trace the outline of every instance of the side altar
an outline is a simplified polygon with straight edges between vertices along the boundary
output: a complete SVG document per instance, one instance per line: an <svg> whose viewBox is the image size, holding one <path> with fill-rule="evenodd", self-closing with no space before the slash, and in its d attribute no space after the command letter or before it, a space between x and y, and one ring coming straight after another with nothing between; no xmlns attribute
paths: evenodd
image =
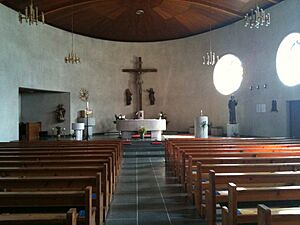
<svg viewBox="0 0 300 225"><path fill-rule="evenodd" d="M141 127L145 127L147 131L151 131L151 138L157 140L161 140L162 131L166 130L166 120L164 119L127 119L123 120L117 120L116 123L116 129L121 132L122 137L123 139L127 139L131 138L133 133L137 132Z"/></svg>

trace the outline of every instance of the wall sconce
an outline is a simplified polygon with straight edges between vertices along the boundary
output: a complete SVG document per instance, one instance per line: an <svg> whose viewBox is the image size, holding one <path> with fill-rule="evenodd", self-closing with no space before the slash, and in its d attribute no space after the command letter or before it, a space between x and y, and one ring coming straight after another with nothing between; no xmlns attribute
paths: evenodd
<svg viewBox="0 0 300 225"><path fill-rule="evenodd" d="M253 91L251 90L253 90L253 86L251 85L249 86L249 90Z"/></svg>
<svg viewBox="0 0 300 225"><path fill-rule="evenodd" d="M257 84L256 89L259 89L261 87L258 85Z"/></svg>
<svg viewBox="0 0 300 225"><path fill-rule="evenodd" d="M267 88L267 84L264 84L263 87L266 88Z"/></svg>

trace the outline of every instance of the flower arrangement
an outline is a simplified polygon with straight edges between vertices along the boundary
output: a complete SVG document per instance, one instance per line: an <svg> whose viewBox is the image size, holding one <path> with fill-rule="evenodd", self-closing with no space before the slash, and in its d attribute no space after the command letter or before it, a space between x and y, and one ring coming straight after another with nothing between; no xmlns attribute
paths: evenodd
<svg viewBox="0 0 300 225"><path fill-rule="evenodd" d="M146 134L147 132L146 128L144 127L140 127L138 131L139 134L142 135Z"/></svg>
<svg viewBox="0 0 300 225"><path fill-rule="evenodd" d="M147 131L145 127L140 127L138 131L139 134L141 139L144 139L144 135L145 135Z"/></svg>

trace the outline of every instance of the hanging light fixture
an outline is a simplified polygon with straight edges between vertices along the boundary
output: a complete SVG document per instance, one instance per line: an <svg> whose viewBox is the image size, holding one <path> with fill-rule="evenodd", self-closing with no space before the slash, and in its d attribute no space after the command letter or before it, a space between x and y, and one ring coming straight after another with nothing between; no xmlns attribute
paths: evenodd
<svg viewBox="0 0 300 225"><path fill-rule="evenodd" d="M44 12L41 12L39 16L39 11L38 7L33 5L33 1L31 0L31 1L30 5L25 7L24 14L24 16L20 11L18 17L19 17L19 21L21 24L23 20L30 25L34 24L38 25L38 19L40 18L43 24L45 23L45 19Z"/></svg>
<svg viewBox="0 0 300 225"><path fill-rule="evenodd" d="M263 9L258 6L256 1L256 7L255 9L251 9L251 12L246 14L244 18L244 26L247 27L249 26L250 29L255 28L259 29L262 26L269 26L271 22L271 17L270 13L266 13Z"/></svg>
<svg viewBox="0 0 300 225"><path fill-rule="evenodd" d="M203 55L202 59L203 57L203 65L207 65L210 66L210 65L212 66L216 64L219 59L219 57L213 50L212 52L211 41L211 24L210 22L209 37L209 51L204 55ZM209 9L210 15L212 15L211 10L211 5Z"/></svg>
<svg viewBox="0 0 300 225"><path fill-rule="evenodd" d="M80 63L80 57L75 53L74 52L74 34L73 30L74 24L74 16L73 7L74 5L72 1L72 27L71 25L72 33L72 47L71 51L65 58L65 63L73 63L71 64L77 63L75 64Z"/></svg>

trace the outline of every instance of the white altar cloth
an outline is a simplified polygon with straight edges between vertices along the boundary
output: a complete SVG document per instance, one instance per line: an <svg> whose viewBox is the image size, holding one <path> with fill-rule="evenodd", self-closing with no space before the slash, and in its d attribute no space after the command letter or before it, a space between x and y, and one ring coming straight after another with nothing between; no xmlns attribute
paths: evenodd
<svg viewBox="0 0 300 225"><path fill-rule="evenodd" d="M147 131L151 131L151 138L157 140L161 140L161 135L163 130L166 130L166 120L164 119L126 119L124 120L117 120L116 123L116 128L117 130L122 132L122 138L126 139L131 138L132 133L138 131L141 127L145 127Z"/></svg>

